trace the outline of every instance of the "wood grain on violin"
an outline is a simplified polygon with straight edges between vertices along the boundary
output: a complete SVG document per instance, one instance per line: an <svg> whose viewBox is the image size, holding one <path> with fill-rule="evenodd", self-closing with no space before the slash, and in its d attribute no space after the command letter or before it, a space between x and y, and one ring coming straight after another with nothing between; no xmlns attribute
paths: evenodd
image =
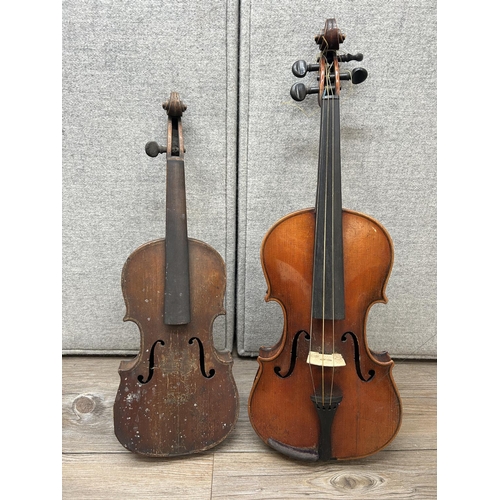
<svg viewBox="0 0 500 500"><path fill-rule="evenodd" d="M225 265L220 255L206 243L187 237L187 228L184 165L184 145L181 117L185 108L177 93L172 92L170 98L164 105L168 115L167 148L152 142L146 145L146 151L150 157L167 152L166 227L166 238L142 245L129 256L122 271L122 288L127 311L124 321L134 321L140 330L141 342L140 352L134 359L120 362L120 382L114 406L115 435L124 447L140 454L165 457L183 455L204 451L223 441L234 427L238 412L238 395L232 372L232 359L229 353L216 351L213 344L212 327L214 319L225 312L223 306L226 280Z"/></svg>
<svg viewBox="0 0 500 500"><path fill-rule="evenodd" d="M348 72L340 72L338 63L362 59L362 54L336 54L345 38L334 19L327 19L324 29L315 39L321 51L318 64L295 63L291 71L300 78L312 71L319 71L319 87L307 87L300 82L291 87L291 96L296 100L302 100L309 94L317 94L321 109L317 191L315 208L292 213L277 222L266 235L261 246L261 261L268 288L266 300L278 301L285 317L282 338L274 347L261 348L258 360L259 366L249 399L248 410L252 426L263 441L276 450L293 458L308 460L350 459L363 457L379 451L396 436L401 424L402 411L400 397L392 376L393 361L386 352L375 353L367 346L366 327L369 308L376 302L386 302L385 290L393 262L393 246L389 234L377 221L367 215L343 209L341 195L340 119L339 97L341 80L351 80L355 85L365 80L368 73L361 67Z"/></svg>

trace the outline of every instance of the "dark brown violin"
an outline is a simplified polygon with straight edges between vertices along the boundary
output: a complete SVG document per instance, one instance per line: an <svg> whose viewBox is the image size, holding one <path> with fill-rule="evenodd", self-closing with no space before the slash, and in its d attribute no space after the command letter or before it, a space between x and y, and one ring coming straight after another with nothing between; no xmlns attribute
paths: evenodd
<svg viewBox="0 0 500 500"><path fill-rule="evenodd" d="M340 129L339 95L341 79L359 83L367 78L367 71L359 67L349 72L339 72L339 62L362 59L362 54L337 54L338 49L345 37L338 28L335 19L327 19L324 29L315 39L321 50L318 65L297 61L292 68L294 75L302 78L309 71L319 71L319 87L310 89L300 82L292 85L291 96L297 101L303 100L307 94L317 93L321 110L317 192L315 208L292 213L277 222L266 235L261 246L261 260L268 287L266 300L275 300L281 305L284 316L284 329L280 342L271 348L261 348L258 359L259 367L249 399L248 410L251 423L262 440L276 450L292 458L308 460L353 459L373 454L388 444L400 429L402 411L400 397L392 376L393 361L386 352L373 352L367 345L365 328L369 309L376 302L387 302L385 290L393 261L393 246L389 234L376 220L364 214L342 209L341 192Z"/></svg>
<svg viewBox="0 0 500 500"><path fill-rule="evenodd" d="M184 144L181 121L182 112L186 109L176 92L172 92L169 99L163 106L168 115L167 148L150 141L146 146L146 152L150 157L166 152L167 160L166 189L166 237L143 245L133 252L126 261L122 274L122 288L127 311L124 321L134 321L140 330L141 342L140 352L133 360L121 362L119 372L121 379L114 406L114 426L116 436L123 446L131 451L150 456L166 457L196 453L211 448L225 439L234 426L238 411L238 395L232 372L231 354L215 351L212 338L212 325L215 318L225 312L223 306L226 279L225 265L220 255L207 244L187 237L187 230L184 161Z"/></svg>

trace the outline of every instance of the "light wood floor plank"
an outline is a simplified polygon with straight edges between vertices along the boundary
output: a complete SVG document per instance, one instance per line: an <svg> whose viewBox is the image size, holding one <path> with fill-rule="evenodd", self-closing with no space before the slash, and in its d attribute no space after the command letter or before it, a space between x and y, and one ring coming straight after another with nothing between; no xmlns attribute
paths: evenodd
<svg viewBox="0 0 500 500"><path fill-rule="evenodd" d="M212 499L219 499L286 500L312 498L316 500L325 499L392 499L403 500L407 499L424 500L436 498L436 457L433 451L401 452L381 451L376 455L360 460L346 462L306 463L284 458L274 453L243 453L235 455L223 454L215 454Z"/></svg>
<svg viewBox="0 0 500 500"><path fill-rule="evenodd" d="M211 489L213 466L213 455L209 454L175 459L151 459L129 453L127 454L100 454L64 455L62 467L63 481L63 499L74 500L107 500L122 499L145 500L161 499L178 500L193 499L206 500L211 498Z"/></svg>

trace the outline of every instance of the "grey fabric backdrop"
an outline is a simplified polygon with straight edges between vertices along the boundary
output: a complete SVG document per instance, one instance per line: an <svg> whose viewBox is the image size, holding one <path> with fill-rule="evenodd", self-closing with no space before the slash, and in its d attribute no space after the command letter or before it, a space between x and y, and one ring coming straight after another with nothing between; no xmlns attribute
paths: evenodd
<svg viewBox="0 0 500 500"><path fill-rule="evenodd" d="M260 264L260 244L266 232L282 215L314 205L319 109L313 97L298 105L289 98L289 88L296 80L289 69L296 58L312 61L316 53L313 37L328 17L335 17L347 36L344 50L364 53L369 79L359 87L344 86L341 109L344 207L370 214L386 226L395 243L395 263L387 291L389 304L373 306L368 323L369 346L398 356L431 357L436 356L436 6L434 1L350 1L326 2L286 1L279 3L241 0L239 15L237 1L114 1L68 0L63 3L63 353L134 353L140 345L136 325L121 322L125 311L120 286L121 269L128 255L139 245L164 235L164 158L150 159L142 151L148 139L164 143L166 117L161 105L171 90L178 90L188 107L183 119L186 147L186 172L189 235L213 245L226 261L228 280L226 318L215 321L216 347L231 350L235 329L239 354L255 355L261 345L274 345L282 331L282 314L278 304L264 302L266 287ZM238 173L236 165L237 133L239 137Z"/></svg>
<svg viewBox="0 0 500 500"><path fill-rule="evenodd" d="M120 283L122 266L130 253L141 244L164 236L165 206L165 156L150 159L144 152L144 144L151 139L165 145L167 117L161 106L172 90L178 91L188 107L183 119L186 153L187 216L189 236L203 240L214 247L225 259L227 271L226 317L218 317L215 326L215 339L218 349L232 349L234 327L236 147L237 69L237 1L182 0L116 1L68 0L63 3L63 348L65 353L124 353L138 351L139 335L136 324L121 322L125 312Z"/></svg>
<svg viewBox="0 0 500 500"><path fill-rule="evenodd" d="M369 78L360 86L343 85L341 112L343 206L373 216L384 225L392 237L395 248L395 262L387 289L388 305L376 304L370 311L367 329L370 348L405 357L435 357L436 352L436 4L434 0L399 1L348 0L332 2L291 1L275 4L268 1L243 0L241 4L239 192L238 199L238 351L242 354L255 354L262 345L273 345L279 340L283 323L281 308L276 302L264 303L266 284L261 270L259 250L264 235L277 220L290 212L314 206L320 114L315 95L297 105L289 96L290 85L299 80L290 73L293 62L299 58L313 63L317 52L313 37L322 28L327 17L335 17L346 38L342 50L364 53L363 63L350 62L343 67L363 66L368 70ZM315 83L315 74L305 78L306 83Z"/></svg>

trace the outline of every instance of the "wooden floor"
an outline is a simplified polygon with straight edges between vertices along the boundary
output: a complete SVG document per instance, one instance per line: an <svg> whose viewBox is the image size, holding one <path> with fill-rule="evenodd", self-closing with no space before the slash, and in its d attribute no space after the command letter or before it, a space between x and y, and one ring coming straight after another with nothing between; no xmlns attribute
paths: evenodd
<svg viewBox="0 0 500 500"><path fill-rule="evenodd" d="M63 438L62 461L63 499L120 500L125 498L134 500L169 499L303 499L437 499L436 458L436 363L432 361L396 361L394 377L402 398L404 411L402 427L397 437L387 448L368 458L346 462L306 463L286 458L266 446L253 431L247 415L247 400L257 368L257 360L236 358L233 371L240 395L240 412L235 431L219 446L205 453L177 459L155 459L138 456L125 450L115 438L113 428L112 409L119 381L118 366L122 358L96 357L64 357L63 362L63 389L62 406Z"/></svg>

